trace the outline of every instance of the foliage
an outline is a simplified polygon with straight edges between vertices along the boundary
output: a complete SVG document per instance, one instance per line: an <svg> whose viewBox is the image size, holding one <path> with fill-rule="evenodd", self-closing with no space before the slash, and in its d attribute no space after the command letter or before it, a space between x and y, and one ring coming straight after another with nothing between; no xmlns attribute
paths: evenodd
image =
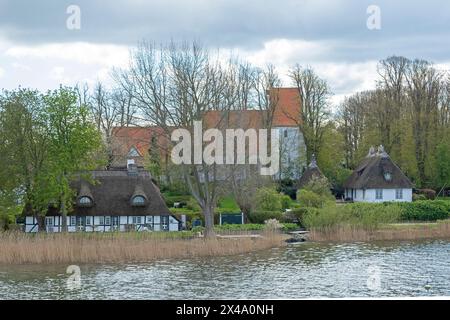
<svg viewBox="0 0 450 320"><path fill-rule="evenodd" d="M261 211L281 211L282 207L282 195L272 188L261 188L256 191L255 201L256 203L256 210Z"/></svg>
<svg viewBox="0 0 450 320"><path fill-rule="evenodd" d="M448 218L450 214L450 206L447 201L432 200L422 200L409 203L401 203L397 204L402 208L402 213L401 218L405 221L434 221Z"/></svg>
<svg viewBox="0 0 450 320"><path fill-rule="evenodd" d="M421 195L424 195L425 199L430 200L434 200L436 197L436 191L435 191L431 189L420 189L416 190L416 192Z"/></svg>
<svg viewBox="0 0 450 320"><path fill-rule="evenodd" d="M397 206L393 205L362 203L333 206L329 206L319 209L309 210L304 217L304 223L307 228L314 229L324 229L341 226L352 226L359 227L370 230L378 228L381 224L388 223L393 223L399 221L401 216L401 208Z"/></svg>
<svg viewBox="0 0 450 320"><path fill-rule="evenodd" d="M219 200L218 203L218 208L223 209L225 209L231 211L235 211L239 212L240 210L239 206L238 205L233 197L227 196L229 197L224 197Z"/></svg>
<svg viewBox="0 0 450 320"><path fill-rule="evenodd" d="M290 208L293 202L293 200L287 195L281 195L281 205L283 210L288 209Z"/></svg>
<svg viewBox="0 0 450 320"><path fill-rule="evenodd" d="M442 219L447 219L450 215L450 205L449 201L432 200L424 200L426 201L406 202L365 203L357 203L333 206L328 206L319 209L315 208L308 208L301 212L302 216L302 222L307 228L323 230L329 228L341 226L352 226L359 227L370 230L377 229L381 224L385 224L406 221L434 221Z"/></svg>
<svg viewBox="0 0 450 320"><path fill-rule="evenodd" d="M262 224L266 220L270 219L274 219L281 220L284 214L280 211L252 211L248 216L248 220L252 223Z"/></svg>
<svg viewBox="0 0 450 320"><path fill-rule="evenodd" d="M273 231L279 230L283 228L283 225L276 219L269 219L265 221L264 220L265 228L266 230Z"/></svg>

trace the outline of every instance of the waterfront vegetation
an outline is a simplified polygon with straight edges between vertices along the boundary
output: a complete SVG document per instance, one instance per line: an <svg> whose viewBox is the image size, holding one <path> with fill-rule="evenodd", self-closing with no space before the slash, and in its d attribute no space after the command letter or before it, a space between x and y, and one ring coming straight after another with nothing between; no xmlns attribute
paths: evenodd
<svg viewBox="0 0 450 320"><path fill-rule="evenodd" d="M220 256L241 254L285 245L283 241L284 236L276 232L265 232L263 237L248 237L244 236L231 238L195 238L191 232L176 232L170 233L166 232L140 233L136 232L124 233L102 233L26 234L19 232L1 232L0 237L0 264L59 264L82 263L96 264L109 263L121 263L146 262L165 259Z"/></svg>

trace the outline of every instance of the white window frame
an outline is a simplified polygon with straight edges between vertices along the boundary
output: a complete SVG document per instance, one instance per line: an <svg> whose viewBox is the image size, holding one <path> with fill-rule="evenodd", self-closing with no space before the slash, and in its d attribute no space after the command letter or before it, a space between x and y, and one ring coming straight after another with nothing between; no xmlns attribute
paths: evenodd
<svg viewBox="0 0 450 320"><path fill-rule="evenodd" d="M132 204L136 206L140 206L145 205L145 197L141 196L142 195L139 195L135 196L132 200ZM142 201L136 202L136 199L142 199Z"/></svg>
<svg viewBox="0 0 450 320"><path fill-rule="evenodd" d="M104 221L106 226L110 226L111 224L111 217L109 216L105 216L105 221Z"/></svg>
<svg viewBox="0 0 450 320"><path fill-rule="evenodd" d="M378 189L374 190L376 191L375 199L378 200L383 200L383 189Z"/></svg>
<svg viewBox="0 0 450 320"><path fill-rule="evenodd" d="M87 226L91 226L92 225L91 222L91 217L90 216L86 216L85 219L85 225Z"/></svg>
<svg viewBox="0 0 450 320"><path fill-rule="evenodd" d="M396 189L396 199L399 200L403 199L403 189Z"/></svg>
<svg viewBox="0 0 450 320"><path fill-rule="evenodd" d="M133 216L132 219L132 223L135 224L142 224L142 217L140 216Z"/></svg>
<svg viewBox="0 0 450 320"><path fill-rule="evenodd" d="M76 224L76 216L70 216L70 225L75 226Z"/></svg>
<svg viewBox="0 0 450 320"><path fill-rule="evenodd" d="M90 197L86 196L82 196L81 198L80 196L79 203L81 205L92 205L92 199Z"/></svg>
<svg viewBox="0 0 450 320"><path fill-rule="evenodd" d="M53 227L54 225L53 217L46 217L46 221L44 222L46 222L46 226Z"/></svg>
<svg viewBox="0 0 450 320"><path fill-rule="evenodd" d="M99 225L105 225L105 217L103 216L99 216Z"/></svg>

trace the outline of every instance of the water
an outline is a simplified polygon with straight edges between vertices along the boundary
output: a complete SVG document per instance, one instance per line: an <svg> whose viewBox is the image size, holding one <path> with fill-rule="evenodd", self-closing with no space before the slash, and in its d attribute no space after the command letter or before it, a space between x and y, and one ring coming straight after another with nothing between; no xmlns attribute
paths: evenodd
<svg viewBox="0 0 450 320"><path fill-rule="evenodd" d="M67 282L66 266L0 266L0 299L243 299L333 297L381 297L450 296L450 241L431 241L429 242L390 242L386 243L326 244L303 243L298 245L230 257L222 257L166 261L144 264L110 265L80 265L81 273L80 287L68 287Z"/></svg>

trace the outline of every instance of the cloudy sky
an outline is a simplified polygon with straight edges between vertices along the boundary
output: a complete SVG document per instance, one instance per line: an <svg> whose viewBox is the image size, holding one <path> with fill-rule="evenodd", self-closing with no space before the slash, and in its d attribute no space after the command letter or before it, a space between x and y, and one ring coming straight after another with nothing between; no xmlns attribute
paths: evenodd
<svg viewBox="0 0 450 320"><path fill-rule="evenodd" d="M335 95L332 102L337 103L345 96L360 90L374 88L377 61L392 55L403 55L410 58L422 58L434 62L440 69L450 69L450 2L446 0L409 1L367 0L201 0L73 0L69 1L63 0L0 0L0 88L14 89L19 86L37 88L43 90L55 88L60 84L71 85L86 82L91 85L99 80L108 83L112 67L126 67L130 48L143 39L159 42L166 42L170 40L196 40L213 49L220 48L222 52L232 52L256 65L264 66L268 62L273 63L283 75L292 64L310 65L323 77L327 79ZM66 11L70 5L77 5L81 10L80 29L69 29L66 22L72 15ZM380 29L369 30L366 22L372 15L367 10L372 4L380 8ZM288 79L284 77L285 85L290 85Z"/></svg>

